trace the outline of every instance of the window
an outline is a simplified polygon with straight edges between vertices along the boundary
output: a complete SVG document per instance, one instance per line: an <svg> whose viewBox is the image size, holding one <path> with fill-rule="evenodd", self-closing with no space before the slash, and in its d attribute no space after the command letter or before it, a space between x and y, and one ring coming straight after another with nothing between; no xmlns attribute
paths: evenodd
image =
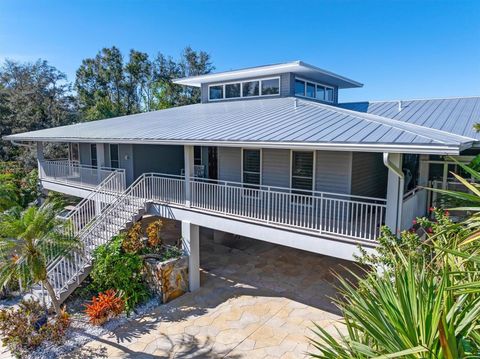
<svg viewBox="0 0 480 359"><path fill-rule="evenodd" d="M307 82L306 89L306 96L308 97L315 98L316 85L312 83Z"/></svg>
<svg viewBox="0 0 480 359"><path fill-rule="evenodd" d="M210 86L209 89L209 97L211 100L222 99L223 99L223 85L219 85L215 86Z"/></svg>
<svg viewBox="0 0 480 359"><path fill-rule="evenodd" d="M77 143L70 143L69 150L69 160L74 161L79 161L79 144Z"/></svg>
<svg viewBox="0 0 480 359"><path fill-rule="evenodd" d="M237 83L233 84L226 84L225 87L225 97L228 98L235 98L240 97L240 83Z"/></svg>
<svg viewBox="0 0 480 359"><path fill-rule="evenodd" d="M279 94L279 80L278 78L276 79L262 80L261 83L261 94L264 95L270 95Z"/></svg>
<svg viewBox="0 0 480 359"><path fill-rule="evenodd" d="M292 151L292 157L291 180L291 186L293 189L306 190L310 191L313 190L314 157L314 153L305 151ZM309 192L293 191L294 193L305 194L310 194Z"/></svg>
<svg viewBox="0 0 480 359"><path fill-rule="evenodd" d="M242 92L243 97L258 96L259 96L259 81L251 81L247 82L243 82L242 84L243 90L243 94Z"/></svg>
<svg viewBox="0 0 480 359"><path fill-rule="evenodd" d="M98 163L97 158L97 149L96 144L92 144L90 145L91 159L91 165L95 167L97 167Z"/></svg>
<svg viewBox="0 0 480 359"><path fill-rule="evenodd" d="M261 151L256 149L243 149L243 183L258 185L260 185L261 179Z"/></svg>
<svg viewBox="0 0 480 359"><path fill-rule="evenodd" d="M295 95L298 96L313 98L323 101L330 102L334 102L334 88L315 83L306 81L301 79L295 79Z"/></svg>
<svg viewBox="0 0 480 359"><path fill-rule="evenodd" d="M194 146L194 165L202 165L202 150L201 146Z"/></svg>
<svg viewBox="0 0 480 359"><path fill-rule="evenodd" d="M208 86L209 98L210 101L239 98L246 97L280 95L280 77L275 78L269 78L249 81L221 84Z"/></svg>
<svg viewBox="0 0 480 359"><path fill-rule="evenodd" d="M119 149L117 144L110 144L110 166L113 168L119 168Z"/></svg>

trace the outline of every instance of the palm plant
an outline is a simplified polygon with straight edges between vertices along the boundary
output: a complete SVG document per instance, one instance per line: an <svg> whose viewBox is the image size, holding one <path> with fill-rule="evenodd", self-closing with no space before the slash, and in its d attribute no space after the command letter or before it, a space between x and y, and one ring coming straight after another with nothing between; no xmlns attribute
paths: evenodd
<svg viewBox="0 0 480 359"><path fill-rule="evenodd" d="M19 279L25 283L32 284L41 283L46 289L56 312L60 313L60 305L56 297L54 289L49 280L47 273L48 259L61 255L65 255L79 248L79 244L75 238L68 235L69 231L65 229L65 223L57 219L58 203L48 202L38 208L33 206L21 211L18 207L4 213L0 221L0 288L14 280Z"/></svg>

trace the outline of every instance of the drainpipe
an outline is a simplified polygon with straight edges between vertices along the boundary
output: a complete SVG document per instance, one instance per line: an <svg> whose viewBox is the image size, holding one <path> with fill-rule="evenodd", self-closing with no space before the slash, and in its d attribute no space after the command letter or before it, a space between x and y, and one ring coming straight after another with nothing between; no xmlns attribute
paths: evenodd
<svg viewBox="0 0 480 359"><path fill-rule="evenodd" d="M404 183L404 175L403 171L392 162L390 157L391 153L383 153L383 161L385 166L394 174L399 178L398 191L398 202L396 208L396 228L391 228L396 235L401 226L401 222L403 205Z"/></svg>

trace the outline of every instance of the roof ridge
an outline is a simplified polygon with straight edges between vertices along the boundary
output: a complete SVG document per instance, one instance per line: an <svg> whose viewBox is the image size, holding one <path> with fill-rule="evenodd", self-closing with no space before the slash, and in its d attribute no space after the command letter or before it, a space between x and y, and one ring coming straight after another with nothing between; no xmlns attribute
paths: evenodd
<svg viewBox="0 0 480 359"><path fill-rule="evenodd" d="M311 101L304 99L300 99L309 104L345 113L349 115L369 121L392 126L393 127L413 134L419 136L441 143L446 143L437 137L422 133L424 131L432 132L436 134L448 137L457 142L462 142L462 140L477 141L471 137L461 136L444 131L401 121L390 118L343 108L339 107ZM423 131L421 133L413 131L416 129Z"/></svg>
<svg viewBox="0 0 480 359"><path fill-rule="evenodd" d="M445 100L464 99L479 98L480 100L480 95L475 95L471 96L459 96L441 97L425 98L407 99L403 99L381 100L374 100L352 101L339 103L339 105L346 104L370 103L383 103L390 102L411 101L418 101L439 100Z"/></svg>

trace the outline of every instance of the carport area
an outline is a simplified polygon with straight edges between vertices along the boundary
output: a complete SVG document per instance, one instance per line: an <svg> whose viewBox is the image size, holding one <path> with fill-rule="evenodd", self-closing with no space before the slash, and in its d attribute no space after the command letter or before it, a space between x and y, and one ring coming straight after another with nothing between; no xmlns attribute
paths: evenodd
<svg viewBox="0 0 480 359"><path fill-rule="evenodd" d="M334 334L334 325L341 317L329 298L335 295L333 270L346 275L343 266L355 268L353 263L251 239L228 236L220 244L213 241L213 232L201 227L200 235L201 257L201 288L152 311L145 316L117 329L109 336L99 338L82 349L89 354L99 350L113 358L137 357L176 358L303 358L311 349L307 337L311 335L312 320ZM170 225L171 230L179 229L179 224Z"/></svg>

